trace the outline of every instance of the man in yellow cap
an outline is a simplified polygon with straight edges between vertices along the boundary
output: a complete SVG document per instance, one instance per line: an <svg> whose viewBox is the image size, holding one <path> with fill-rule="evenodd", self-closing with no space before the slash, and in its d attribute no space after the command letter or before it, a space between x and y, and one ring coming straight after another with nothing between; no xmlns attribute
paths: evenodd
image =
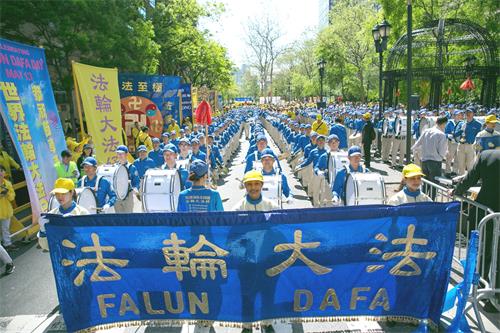
<svg viewBox="0 0 500 333"><path fill-rule="evenodd" d="M477 134L476 139L475 145L477 150L480 151L491 149L500 149L500 132L496 131L495 128L497 124L497 119L496 115L492 114L485 117L485 128Z"/></svg>
<svg viewBox="0 0 500 333"><path fill-rule="evenodd" d="M420 189L422 182L422 177L425 176L419 166L415 164L407 164L403 169L403 179L404 185L403 189L389 199L387 205L399 205L407 203L422 202L432 202L432 199L428 196L420 191Z"/></svg>
<svg viewBox="0 0 500 333"><path fill-rule="evenodd" d="M329 132L329 128L327 124L327 123L322 120L322 116L321 114L317 114L316 119L313 123L312 126L312 130L320 135L327 136Z"/></svg>
<svg viewBox="0 0 500 333"><path fill-rule="evenodd" d="M267 211L280 209L279 208L276 203L262 196L262 190L264 183L264 178L261 172L257 170L251 170L244 174L243 183L247 192L245 196L232 210L239 211Z"/></svg>
<svg viewBox="0 0 500 333"><path fill-rule="evenodd" d="M59 178L55 181L54 188L51 192L51 194L55 195L59 207L55 208L48 212L50 214L57 214L65 216L87 215L89 214L88 210L80 206L74 201L75 197L75 185L72 179L66 178ZM48 244L45 231L45 225L49 221L44 217L39 219L40 230L38 234L39 242L40 247L45 251L48 251Z"/></svg>

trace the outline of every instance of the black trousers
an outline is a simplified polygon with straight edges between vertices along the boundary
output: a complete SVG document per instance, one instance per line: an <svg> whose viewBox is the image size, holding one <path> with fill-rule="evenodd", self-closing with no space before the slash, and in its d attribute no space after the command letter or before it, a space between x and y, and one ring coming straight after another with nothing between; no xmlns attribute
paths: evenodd
<svg viewBox="0 0 500 333"><path fill-rule="evenodd" d="M438 177L442 175L442 161L427 160L422 162L422 169L423 173L427 176L425 178L432 182L438 183L437 182L434 177ZM436 192L434 188L432 188L430 195L430 197L434 200L436 196Z"/></svg>
<svg viewBox="0 0 500 333"><path fill-rule="evenodd" d="M365 162L365 166L368 168L370 167L371 157L371 143L363 143L364 157Z"/></svg>

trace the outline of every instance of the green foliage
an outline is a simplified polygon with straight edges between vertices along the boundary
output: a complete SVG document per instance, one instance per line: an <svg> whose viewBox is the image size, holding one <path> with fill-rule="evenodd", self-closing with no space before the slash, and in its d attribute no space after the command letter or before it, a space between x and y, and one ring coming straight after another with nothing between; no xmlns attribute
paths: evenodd
<svg viewBox="0 0 500 333"><path fill-rule="evenodd" d="M341 0L336 2L330 13L332 24L323 30L318 37L318 55L327 62L326 73L327 83L332 90L347 99L366 101L369 96L367 86L378 87L377 82L378 78L376 74L378 61L373 42L371 30L379 17L375 1L371 0Z"/></svg>
<svg viewBox="0 0 500 333"><path fill-rule="evenodd" d="M217 16L224 10L223 6L216 3L203 8L194 0L156 0L156 8L144 8L145 2L141 0L73 0L57 1L43 0L20 1L8 0L2 2L0 13L0 35L5 38L44 47L46 51L47 60L51 66L53 83L56 90L70 91L72 85L71 64L73 60L93 65L107 67L116 67L122 72L156 73L182 76L185 81L218 89L231 85L231 63L224 48L210 39L207 33L198 29L199 18Z"/></svg>

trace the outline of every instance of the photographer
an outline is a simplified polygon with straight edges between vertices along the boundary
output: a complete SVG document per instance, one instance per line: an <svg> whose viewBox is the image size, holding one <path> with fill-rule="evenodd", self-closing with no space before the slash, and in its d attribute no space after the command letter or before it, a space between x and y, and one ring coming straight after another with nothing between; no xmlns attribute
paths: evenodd
<svg viewBox="0 0 500 333"><path fill-rule="evenodd" d="M11 250L15 248L12 243L10 235L10 220L13 215L13 211L12 202L15 197L15 193L13 189L12 185L6 178L6 168L0 164L0 218L2 237L2 241L3 245L7 250Z"/></svg>

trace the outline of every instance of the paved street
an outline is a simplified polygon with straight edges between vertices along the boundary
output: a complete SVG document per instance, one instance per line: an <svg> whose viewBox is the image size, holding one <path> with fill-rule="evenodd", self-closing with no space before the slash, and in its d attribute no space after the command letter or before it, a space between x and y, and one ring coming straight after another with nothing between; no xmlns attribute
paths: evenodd
<svg viewBox="0 0 500 333"><path fill-rule="evenodd" d="M64 322L58 312L58 302L49 255L36 248L36 242L26 244L19 243L20 249L12 253L17 268L14 274L0 277L0 289L2 293L0 300L0 332L16 333L23 332L65 332ZM274 326L277 332L292 332L296 333L315 332L344 332L348 331L357 332L412 332L416 327L399 325L395 327L389 327L382 323L362 321L358 322L314 323L289 325L278 323ZM244 189L240 188L240 179L242 178L245 165L243 163L249 144L246 140L240 138L240 147L237 151L231 165L229 174L225 179L220 181L218 189L221 195L226 210L230 210L244 195ZM134 327L115 329L108 332L169 332L182 333L193 332L200 333L209 331L189 324L181 327L164 328ZM312 207L310 202L297 179L290 175L288 179L294 198L292 202L284 204L284 208L303 208ZM400 172L390 169L387 165L375 162L371 169L383 175L387 185L387 192L390 197L400 178ZM216 327L216 332L234 333L242 331L236 328ZM291 175L290 166L283 161L282 165L285 174ZM486 321L487 326L494 331L495 327L490 320L494 320L491 316ZM268 135L271 147L276 151L278 150ZM136 210L140 212L140 203L136 201ZM454 273L453 278L459 277Z"/></svg>

